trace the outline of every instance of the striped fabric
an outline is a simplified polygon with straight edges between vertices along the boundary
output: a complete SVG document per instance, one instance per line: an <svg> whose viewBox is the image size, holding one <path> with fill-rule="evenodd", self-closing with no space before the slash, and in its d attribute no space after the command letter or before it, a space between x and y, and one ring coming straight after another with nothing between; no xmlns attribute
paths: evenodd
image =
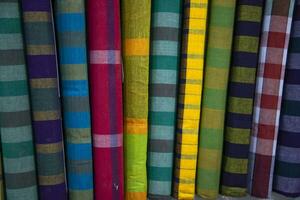
<svg viewBox="0 0 300 200"><path fill-rule="evenodd" d="M235 8L236 0L212 0L210 8L210 19L208 27L208 45L206 55L206 64L205 68L203 92L203 99L201 116L199 148L198 155L197 178L197 194L203 198L216 199L219 191L219 183L221 167L222 150L223 142L224 123L227 89L228 77L230 66L230 61L233 29L234 23Z"/></svg>
<svg viewBox="0 0 300 200"><path fill-rule="evenodd" d="M173 197L180 199L194 199L197 156L199 123L201 102L202 84L204 61L205 38L207 15L208 0L184 0L184 6L183 30L180 75L179 86L178 109L176 139L176 148L173 191Z"/></svg>
<svg viewBox="0 0 300 200"><path fill-rule="evenodd" d="M260 47L260 52L256 88L256 94L254 104L253 119L253 123L250 146L248 180L248 191L254 196L262 198L269 198L272 189L273 173L278 130L281 101L286 60L292 16L295 0L267 0L265 6L263 27L262 28L262 37Z"/></svg>
<svg viewBox="0 0 300 200"><path fill-rule="evenodd" d="M2 163L3 165L2 161L3 157L2 159L2 153L0 150L0 200L4 200L4 185L3 174L2 170L3 172ZM0 20L1 22L1 18ZM1 39L1 35L0 37ZM1 129L0 131L1 133Z"/></svg>
<svg viewBox="0 0 300 200"><path fill-rule="evenodd" d="M3 159L6 194L7 200L37 200L36 171L35 172L34 154L32 138L32 131L28 92L27 80L24 55L23 42L21 30L21 24L19 8L19 4L17 0L0 0L0 122L1 144Z"/></svg>
<svg viewBox="0 0 300 200"><path fill-rule="evenodd" d="M292 25L291 36L289 44L289 49L287 57L287 63L283 93L281 114L279 126L278 141L275 164L275 173L274 177L273 190L290 197L300 197L300 125L300 85L300 34L300 0L296 0L297 4L295 6L294 15Z"/></svg>
<svg viewBox="0 0 300 200"><path fill-rule="evenodd" d="M33 128L35 139L38 173L39 193L40 199L66 199L67 194L66 192L65 173L62 131L60 104L58 85L58 71L57 67L55 43L53 24L52 19L51 0L22 0L22 5L24 25L26 49L27 69L29 75L31 99L33 122Z"/></svg>
<svg viewBox="0 0 300 200"><path fill-rule="evenodd" d="M55 0L55 11L56 27L59 51L60 73L61 78L64 124L64 129L66 140L66 160L67 164L69 197L70 200L86 200L93 199L93 171L92 156L91 133L90 111L87 64L86 45L85 20L85 15L84 0Z"/></svg>
<svg viewBox="0 0 300 200"><path fill-rule="evenodd" d="M151 48L150 71L150 88L149 135L148 158L148 193L152 195L171 195L173 166L173 156L176 116L177 79L178 69L180 59L179 55L180 51L180 42L179 44L181 13L181 0L153 0L152 3Z"/></svg>
<svg viewBox="0 0 300 200"><path fill-rule="evenodd" d="M263 0L238 0L237 4L237 8L233 46L232 61L228 91L226 121L226 126L224 140L223 165L221 183L222 184L221 191L222 194L232 196L246 196L247 181L248 153L249 149L250 135L252 124L252 116L253 102L255 90L255 85L256 71L258 59L258 53L259 41L262 18L262 14L264 2Z"/></svg>
<svg viewBox="0 0 300 200"><path fill-rule="evenodd" d="M148 125L147 119L148 117L148 97L149 51L150 27L151 0L122 0L121 3L122 7L121 11L122 15L122 33L124 68L124 73L125 77L124 84L124 139L125 173L125 200L145 200L147 192L147 182L146 167L147 147Z"/></svg>
<svg viewBox="0 0 300 200"><path fill-rule="evenodd" d="M116 200L123 199L124 194L123 167L123 121L122 98L122 78L121 55L120 9L119 0L90 0L87 7L88 17L88 35L90 71L89 72L90 77L91 95L92 121L94 167L95 195L95 200L108 199Z"/></svg>

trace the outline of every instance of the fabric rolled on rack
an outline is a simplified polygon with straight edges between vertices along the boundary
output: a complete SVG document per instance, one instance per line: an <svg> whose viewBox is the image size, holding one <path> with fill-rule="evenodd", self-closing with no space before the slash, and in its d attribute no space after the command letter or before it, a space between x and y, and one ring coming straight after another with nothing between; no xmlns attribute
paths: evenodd
<svg viewBox="0 0 300 200"><path fill-rule="evenodd" d="M23 39L21 24L20 10L20 3L16 0L0 0L0 123L1 145L3 159L6 200L38 200L37 190L34 148L32 137L32 132L30 108L26 70L24 54Z"/></svg>
<svg viewBox="0 0 300 200"><path fill-rule="evenodd" d="M283 89L282 104L279 128L277 149L275 161L275 170L274 175L273 190L288 197L300 197L300 124L300 78L300 35L300 0L296 0L289 45L287 60L285 77Z"/></svg>
<svg viewBox="0 0 300 200"><path fill-rule="evenodd" d="M253 125L251 135L248 176L248 190L251 195L261 198L269 198L272 190L273 176L275 157L277 139L280 113L283 85L288 45L289 41L291 25L295 0L267 0L265 5L264 18L260 47L259 63L258 68L255 99L253 117Z"/></svg>
<svg viewBox="0 0 300 200"><path fill-rule="evenodd" d="M161 195L170 196L172 188L173 162L173 156L176 120L176 106L177 88L178 68L180 60L180 43L181 17L182 0L152 0L151 42L150 73L149 108L149 134L148 157L148 195Z"/></svg>
<svg viewBox="0 0 300 200"><path fill-rule="evenodd" d="M221 179L221 193L224 195L240 197L246 195L247 181L249 147L252 124L253 103L254 99L256 78L256 72L258 61L258 54L264 2L263 0L237 0L237 7L235 27L233 42L232 62L230 72L230 77L228 89L227 106L224 141L223 164Z"/></svg>
<svg viewBox="0 0 300 200"><path fill-rule="evenodd" d="M121 0L122 26L122 48L124 76L124 139L125 185L125 200L146 200L147 192L147 178L146 169L147 149L148 127L148 93L149 71L149 51L151 4L151 0Z"/></svg>
<svg viewBox="0 0 300 200"><path fill-rule="evenodd" d="M184 10L182 43L180 72L179 83L178 106L176 140L176 145L173 190L173 197L180 199L193 199L195 192L195 184L197 160L198 140L199 123L201 103L202 85L203 79L204 57L206 33L207 15L208 0L184 0Z"/></svg>
<svg viewBox="0 0 300 200"><path fill-rule="evenodd" d="M69 195L69 200L93 200L93 172L92 153L91 132L90 109L89 99L88 74L87 62L85 20L85 0L57 0L54 7L59 57L59 66L61 89L63 108L63 124L65 139L67 171Z"/></svg>
<svg viewBox="0 0 300 200"><path fill-rule="evenodd" d="M88 32L89 58L90 68L89 72L90 78L91 95L92 123L94 162L95 199L123 199L124 194L123 167L123 119L122 96L122 82L121 47L120 16L120 11L119 0L89 0L87 6Z"/></svg>
<svg viewBox="0 0 300 200"><path fill-rule="evenodd" d="M236 1L234 0L212 0L211 2L208 29L208 41L206 53L206 59L203 90L203 97L200 127L200 135L198 156L197 177L197 194L203 198L212 199L216 199L219 192L219 182L220 178L223 143L224 127L227 92L228 77L230 68L230 63L232 43L232 39L234 24L235 9Z"/></svg>
<svg viewBox="0 0 300 200"><path fill-rule="evenodd" d="M36 151L37 170L39 190L39 198L44 200L51 199L63 200L67 199L66 178L65 170L64 149L61 112L58 73L57 56L55 44L55 38L51 0L22 0L22 6L26 52L27 68L29 80L32 110L32 120Z"/></svg>

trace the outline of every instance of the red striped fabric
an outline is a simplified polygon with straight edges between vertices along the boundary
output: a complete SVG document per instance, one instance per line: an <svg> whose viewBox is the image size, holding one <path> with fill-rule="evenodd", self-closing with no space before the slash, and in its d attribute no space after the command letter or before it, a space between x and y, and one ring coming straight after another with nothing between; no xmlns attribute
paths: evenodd
<svg viewBox="0 0 300 200"><path fill-rule="evenodd" d="M91 94L92 122L94 162L94 181L95 199L123 199L123 127L122 104L122 70L120 53L121 49L120 16L119 0L89 0L87 5L88 37L90 65L89 70Z"/></svg>

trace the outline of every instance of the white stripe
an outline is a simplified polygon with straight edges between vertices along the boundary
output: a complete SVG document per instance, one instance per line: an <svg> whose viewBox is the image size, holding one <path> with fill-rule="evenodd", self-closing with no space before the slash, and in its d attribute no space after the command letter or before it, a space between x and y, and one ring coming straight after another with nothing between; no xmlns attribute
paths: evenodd
<svg viewBox="0 0 300 200"><path fill-rule="evenodd" d="M121 55L120 50L93 50L91 51L90 52L90 63L93 64L121 64Z"/></svg>
<svg viewBox="0 0 300 200"><path fill-rule="evenodd" d="M121 147L123 143L123 134L112 134L106 135L94 134L93 137L93 146L99 148L106 148Z"/></svg>

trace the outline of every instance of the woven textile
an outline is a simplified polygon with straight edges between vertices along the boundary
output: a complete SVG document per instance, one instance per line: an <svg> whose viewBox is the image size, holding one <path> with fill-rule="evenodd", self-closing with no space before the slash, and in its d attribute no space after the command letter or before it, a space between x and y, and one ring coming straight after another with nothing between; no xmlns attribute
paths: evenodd
<svg viewBox="0 0 300 200"><path fill-rule="evenodd" d="M89 97L86 44L85 21L85 15L84 0L55 0L55 13L57 37L57 41L59 49L59 67L60 71L64 121L63 122L65 135L67 171L69 195L69 200L86 200L93 199L93 171L92 156L91 133L90 110Z"/></svg>
<svg viewBox="0 0 300 200"><path fill-rule="evenodd" d="M226 121L226 126L224 140L223 165L221 183L222 184L221 191L222 194L232 196L242 196L246 195L247 181L247 173L249 149L250 135L252 124L252 118L253 102L255 90L255 82L258 57L259 41L262 18L262 15L264 0L238 0L233 44L232 62L230 73L230 77L228 89Z"/></svg>
<svg viewBox="0 0 300 200"><path fill-rule="evenodd" d="M177 75L178 73L180 46L179 38L180 34L181 8L181 0L153 0L152 3L151 48L150 71L150 97L149 101L150 105L149 120L149 135L148 158L148 193L152 195L171 195L172 176L173 168L173 155L176 120Z"/></svg>
<svg viewBox="0 0 300 200"><path fill-rule="evenodd" d="M35 139L38 173L39 193L40 199L66 199L67 195L66 191L65 174L63 143L63 137L58 82L58 71L55 45L54 30L52 19L51 0L22 0L22 5L24 25L27 63L27 68L30 84L31 103L32 107L33 125L33 130Z"/></svg>
<svg viewBox="0 0 300 200"><path fill-rule="evenodd" d="M204 60L205 38L207 15L208 0L185 0L184 3L183 34L182 39L182 46L179 85L178 110L177 120L176 141L175 167L174 171L173 196L179 199L194 199L197 156L199 123L201 102L201 101Z"/></svg>
<svg viewBox="0 0 300 200"><path fill-rule="evenodd" d="M19 4L17 0L0 0L0 122L1 144L3 159L5 184L6 190L6 198L9 200L38 200L37 193L36 176L33 145L32 138L32 131L28 92L28 88L26 72L24 54L20 15L19 8Z"/></svg>
<svg viewBox="0 0 300 200"><path fill-rule="evenodd" d="M300 78L300 36L300 1L298 0L295 7L288 53L285 77L282 100L282 104L279 128L277 150L276 154L273 190L289 197L300 197L300 120L300 113L299 109L300 103Z"/></svg>
<svg viewBox="0 0 300 200"><path fill-rule="evenodd" d="M122 10L122 33L124 68L124 121L124 145L125 167L125 199L130 200L145 200L147 191L146 159L147 155L148 117L148 103L149 57L150 22L151 6L151 0L121 0Z"/></svg>
<svg viewBox="0 0 300 200"><path fill-rule="evenodd" d="M4 189L3 185L4 186L3 174L2 170L3 172L2 165L2 152L0 152L0 200L4 200ZM0 37L1 39L1 35Z"/></svg>
<svg viewBox="0 0 300 200"><path fill-rule="evenodd" d="M123 121L122 98L122 78L121 55L120 9L119 0L90 0L87 7L88 17L88 37L90 64L91 105L92 111L93 152L95 175L94 179L95 183L95 199L123 199L124 194L123 173Z"/></svg>
<svg viewBox="0 0 300 200"><path fill-rule="evenodd" d="M249 193L260 198L269 198L272 189L273 173L278 129L282 91L286 60L287 50L291 25L292 16L294 4L294 0L267 0L265 6L263 26L257 77L255 102L254 103L253 124L251 136L250 151L249 159L248 186Z"/></svg>
<svg viewBox="0 0 300 200"><path fill-rule="evenodd" d="M219 183L221 167L221 163L223 143L224 121L225 113L228 77L229 72L233 30L236 0L212 0L210 8L210 21L208 27L208 45L206 55L205 77L203 89L203 98L201 118L199 147L197 173L197 194L204 198L212 199L217 198L219 190Z"/></svg>

